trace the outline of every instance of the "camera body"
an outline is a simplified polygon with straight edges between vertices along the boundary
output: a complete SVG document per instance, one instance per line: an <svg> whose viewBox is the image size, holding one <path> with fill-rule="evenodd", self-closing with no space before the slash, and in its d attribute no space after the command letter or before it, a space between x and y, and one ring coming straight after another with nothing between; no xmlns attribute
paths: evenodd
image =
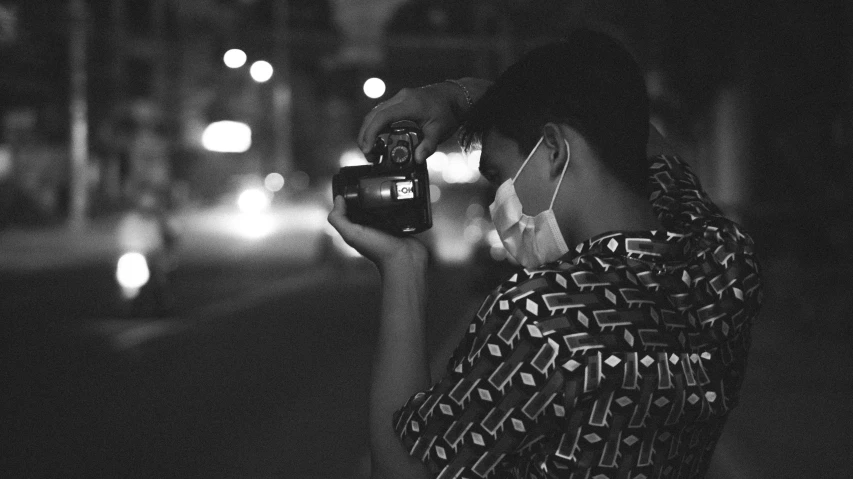
<svg viewBox="0 0 853 479"><path fill-rule="evenodd" d="M350 221L379 229L398 236L413 234L428 230L432 225L432 221L428 171L425 163L415 163L414 153L423 136L416 123L409 121L397 121L379 134L370 153L366 155L370 165L343 167L333 178L333 197L342 196L346 200L347 214Z"/></svg>

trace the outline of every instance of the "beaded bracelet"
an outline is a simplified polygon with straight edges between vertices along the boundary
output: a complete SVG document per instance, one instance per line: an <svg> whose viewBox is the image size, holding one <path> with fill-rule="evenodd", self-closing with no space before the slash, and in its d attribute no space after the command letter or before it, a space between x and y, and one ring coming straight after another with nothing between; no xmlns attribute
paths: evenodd
<svg viewBox="0 0 853 479"><path fill-rule="evenodd" d="M453 84L459 87L462 91L464 95L469 108L473 107L473 102L469 92L467 88L462 83L457 80L448 79L444 81Z"/></svg>

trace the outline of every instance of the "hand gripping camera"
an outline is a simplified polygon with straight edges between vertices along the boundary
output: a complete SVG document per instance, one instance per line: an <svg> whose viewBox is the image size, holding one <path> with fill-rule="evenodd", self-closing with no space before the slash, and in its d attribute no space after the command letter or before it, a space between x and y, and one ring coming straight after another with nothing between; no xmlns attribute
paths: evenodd
<svg viewBox="0 0 853 479"><path fill-rule="evenodd" d="M428 171L425 163L417 164L414 158L415 149L422 139L422 133L415 122L398 120L379 134L370 153L366 155L370 165L343 167L333 178L333 197L340 195L344 197L347 207L347 216L352 222L369 226L400 236L422 232L430 228L432 224Z"/></svg>

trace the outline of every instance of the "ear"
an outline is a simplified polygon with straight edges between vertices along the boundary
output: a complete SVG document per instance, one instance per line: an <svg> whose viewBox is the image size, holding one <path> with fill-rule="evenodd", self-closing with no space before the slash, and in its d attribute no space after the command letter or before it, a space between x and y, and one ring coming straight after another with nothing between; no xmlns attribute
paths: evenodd
<svg viewBox="0 0 853 479"><path fill-rule="evenodd" d="M571 155L570 148L567 143L571 143L568 135L566 129L555 123L549 122L543 128L543 142L549 153L550 170L549 173L551 177L559 177L563 172L567 161L570 161Z"/></svg>

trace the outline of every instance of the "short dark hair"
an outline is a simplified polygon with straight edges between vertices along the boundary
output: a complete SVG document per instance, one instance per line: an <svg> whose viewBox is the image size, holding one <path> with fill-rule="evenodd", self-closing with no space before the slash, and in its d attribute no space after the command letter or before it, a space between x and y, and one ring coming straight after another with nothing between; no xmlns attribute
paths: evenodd
<svg viewBox="0 0 853 479"><path fill-rule="evenodd" d="M517 142L522 153L529 152L538 140L546 123L556 121L569 124L584 136L614 176L636 191L643 191L646 177L645 155L649 124L649 105L644 79L637 63L623 46L605 34L588 30L578 30L563 40L533 49L506 70L475 104L463 120L460 135L462 147L469 149L481 143L486 134L493 130Z"/></svg>

